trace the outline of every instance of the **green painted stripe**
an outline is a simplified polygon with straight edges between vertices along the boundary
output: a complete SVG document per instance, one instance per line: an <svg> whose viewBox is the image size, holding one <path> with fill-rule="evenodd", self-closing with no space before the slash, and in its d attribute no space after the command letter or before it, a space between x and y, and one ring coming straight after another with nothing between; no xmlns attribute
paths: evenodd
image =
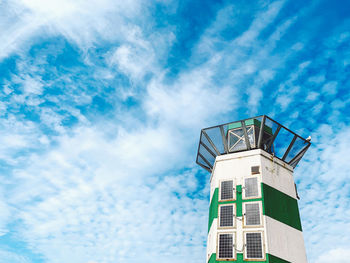
<svg viewBox="0 0 350 263"><path fill-rule="evenodd" d="M288 225L298 230L302 231L298 205L297 200L293 198L270 186L263 184L264 204L264 209L265 215Z"/></svg>
<svg viewBox="0 0 350 263"><path fill-rule="evenodd" d="M242 215L242 187L241 185L237 185L236 188L236 198L237 202L236 209L236 215L237 217L241 217Z"/></svg>
<svg viewBox="0 0 350 263"><path fill-rule="evenodd" d="M292 263L289 261L287 261L280 258L272 255L270 253L268 256L269 261L268 259L268 262L271 263Z"/></svg>
<svg viewBox="0 0 350 263"><path fill-rule="evenodd" d="M259 120L255 119L248 119L250 120L245 120L245 124L246 126L253 125L260 128L261 124L261 122ZM240 128L241 126L241 122L239 121L240 122L236 122L228 124L227 130L235 129L236 128ZM268 126L265 123L264 128L264 130L270 134L272 135L273 133L272 128Z"/></svg>
<svg viewBox="0 0 350 263"><path fill-rule="evenodd" d="M208 263L216 263L217 262L216 259L216 253L212 253L214 254L211 254L210 259L209 257Z"/></svg>
<svg viewBox="0 0 350 263"><path fill-rule="evenodd" d="M263 202L262 203L263 215L266 215L265 210L265 205L264 190L263 183L261 183L261 194Z"/></svg>
<svg viewBox="0 0 350 263"><path fill-rule="evenodd" d="M214 219L218 217L218 200L219 190L220 189L216 188L213 195L209 208L209 216L208 229L208 233L209 233L211 225L212 225Z"/></svg>
<svg viewBox="0 0 350 263"><path fill-rule="evenodd" d="M219 204L228 204L235 203L236 205L236 216L241 218L242 214L242 204L246 202L262 201L263 199L264 198L258 198L242 200L242 186L237 184L236 189L236 200L232 201L219 201L219 188L215 188L213 196L209 207L208 234L209 232L212 224L215 218L218 218L218 208ZM262 202L263 206L263 212L264 210L264 203Z"/></svg>

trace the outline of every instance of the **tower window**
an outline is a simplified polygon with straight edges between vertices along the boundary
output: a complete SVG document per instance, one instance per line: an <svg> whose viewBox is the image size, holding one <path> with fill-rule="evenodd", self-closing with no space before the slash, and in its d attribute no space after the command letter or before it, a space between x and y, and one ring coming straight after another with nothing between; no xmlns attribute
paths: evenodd
<svg viewBox="0 0 350 263"><path fill-rule="evenodd" d="M264 259L263 245L262 242L262 233L260 232L247 232L249 233L245 233L245 242L246 246L245 253L245 258L248 259Z"/></svg>
<svg viewBox="0 0 350 263"><path fill-rule="evenodd" d="M222 233L218 234L218 249L217 258L220 259L227 259L227 260L236 258L235 257L234 248L234 233Z"/></svg>
<svg viewBox="0 0 350 263"><path fill-rule="evenodd" d="M259 174L260 173L259 169L260 171L260 166L252 166L251 169L251 174L255 175L253 174Z"/></svg>
<svg viewBox="0 0 350 263"><path fill-rule="evenodd" d="M225 181L222 181L220 185L220 199L221 201L226 200L232 200L234 199L234 195L233 180L229 180Z"/></svg>
<svg viewBox="0 0 350 263"><path fill-rule="evenodd" d="M235 206L234 204L230 204L228 205L220 205L219 208L219 227L233 227L234 225L235 210Z"/></svg>
<svg viewBox="0 0 350 263"><path fill-rule="evenodd" d="M245 198L255 197L259 196L258 182L258 178L257 177L253 177L251 178L246 178L245 181Z"/></svg>
<svg viewBox="0 0 350 263"><path fill-rule="evenodd" d="M244 204L245 214L244 212L245 217L245 221L244 222L246 226L257 226L261 225L261 203L259 202L249 202Z"/></svg>

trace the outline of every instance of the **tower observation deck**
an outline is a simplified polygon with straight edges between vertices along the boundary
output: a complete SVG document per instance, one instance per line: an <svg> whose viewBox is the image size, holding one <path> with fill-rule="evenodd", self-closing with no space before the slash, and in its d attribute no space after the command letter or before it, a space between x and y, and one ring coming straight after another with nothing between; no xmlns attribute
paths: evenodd
<svg viewBox="0 0 350 263"><path fill-rule="evenodd" d="M207 263L227 261L242 262L252 261L256 263L260 262L279 263L287 262L298 263L307 263L297 200L298 198L293 176L294 169L311 144L309 139L305 139L268 117L264 115L252 118L202 129L198 149L196 162L203 168L211 173L210 184L210 197L207 251Z"/></svg>

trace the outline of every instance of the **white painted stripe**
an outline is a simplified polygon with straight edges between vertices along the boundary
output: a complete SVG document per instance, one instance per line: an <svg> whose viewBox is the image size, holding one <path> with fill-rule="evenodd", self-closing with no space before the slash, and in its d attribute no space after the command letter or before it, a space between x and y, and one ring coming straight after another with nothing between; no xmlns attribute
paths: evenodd
<svg viewBox="0 0 350 263"><path fill-rule="evenodd" d="M288 195L295 199L297 198L296 193L293 175L293 172L287 169L280 164L276 162L276 158L270 159L262 157L261 159L262 169L262 182Z"/></svg>
<svg viewBox="0 0 350 263"><path fill-rule="evenodd" d="M268 253L269 253L282 259L289 261L293 263L307 263L306 253L305 249L303 236L302 232L285 224L278 221L267 216L265 216L266 232L268 247Z"/></svg>
<svg viewBox="0 0 350 263"><path fill-rule="evenodd" d="M206 261L207 263L212 253L216 253L216 246L217 228L218 220L215 218L213 221L208 234L207 243L207 261Z"/></svg>

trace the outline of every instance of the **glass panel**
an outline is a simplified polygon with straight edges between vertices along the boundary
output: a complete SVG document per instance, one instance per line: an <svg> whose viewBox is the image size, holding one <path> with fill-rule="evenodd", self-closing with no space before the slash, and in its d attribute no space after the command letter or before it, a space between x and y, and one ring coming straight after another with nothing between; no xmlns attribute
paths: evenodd
<svg viewBox="0 0 350 263"><path fill-rule="evenodd" d="M244 133L242 129L243 128L235 128L237 129L230 130L228 131L229 137L229 151L232 152L243 150L247 149L245 142Z"/></svg>
<svg viewBox="0 0 350 263"><path fill-rule="evenodd" d="M241 140L242 140L242 138L239 134L239 131L237 130L235 131L229 131L229 143L228 143L230 151L233 151L235 145Z"/></svg>
<svg viewBox="0 0 350 263"><path fill-rule="evenodd" d="M197 162L206 167L209 169L213 168L212 167L208 167L208 165L198 154L197 158Z"/></svg>
<svg viewBox="0 0 350 263"><path fill-rule="evenodd" d="M258 186L258 182L256 177L252 177L254 178L246 178L245 181L245 197L247 198L257 196L259 195Z"/></svg>
<svg viewBox="0 0 350 263"><path fill-rule="evenodd" d="M232 200L233 198L233 181L231 180L227 181L222 181L221 183L221 187L220 189L221 193L220 200Z"/></svg>
<svg viewBox="0 0 350 263"><path fill-rule="evenodd" d="M297 158L292 161L294 162L290 162L289 165L291 165L294 169L296 166L302 158L307 150L307 145L301 152L301 153Z"/></svg>
<svg viewBox="0 0 350 263"><path fill-rule="evenodd" d="M295 135L284 128L282 126L276 138L275 139L273 145L274 143L275 156L281 159L284 155L287 149L292 141Z"/></svg>
<svg viewBox="0 0 350 263"><path fill-rule="evenodd" d="M201 142L207 146L215 155L216 156L217 154L213 147L212 147L210 143L204 134L202 134Z"/></svg>
<svg viewBox="0 0 350 263"><path fill-rule="evenodd" d="M215 161L215 157L207 151L203 145L200 145L199 149L199 153L212 165L210 166L213 166Z"/></svg>
<svg viewBox="0 0 350 263"><path fill-rule="evenodd" d="M225 258L229 258L229 259L233 258L233 234L219 234L219 258L223 259Z"/></svg>
<svg viewBox="0 0 350 263"><path fill-rule="evenodd" d="M223 206L220 206L220 227L233 227L233 226L234 220L233 222L234 214L234 206L232 205L227 205Z"/></svg>
<svg viewBox="0 0 350 263"><path fill-rule="evenodd" d="M251 148L255 148L255 134L254 134L255 132L253 124L252 126L246 126L248 138L250 143Z"/></svg>
<svg viewBox="0 0 350 263"><path fill-rule="evenodd" d="M261 126L262 118L263 117L255 117L257 118L247 120L245 121L247 128L249 139L251 145L250 145L252 149L257 147L259 132ZM249 131L250 126L252 129L252 130L250 133ZM249 133L253 134L251 135L249 135ZM252 138L250 137L252 136Z"/></svg>
<svg viewBox="0 0 350 263"><path fill-rule="evenodd" d="M224 146L222 141L222 137L220 129L220 127L214 127L216 128L206 129L205 131L208 135L214 144L217 149L221 154L225 153Z"/></svg>
<svg viewBox="0 0 350 263"><path fill-rule="evenodd" d="M277 130L277 129L279 126L277 123L268 118L266 118L264 127L264 131L262 143L262 149L270 153L274 153L274 150L273 145L269 145L273 137L273 136Z"/></svg>
<svg viewBox="0 0 350 263"><path fill-rule="evenodd" d="M247 253L246 257L250 259L254 259L255 258L259 259L263 258L262 243L262 237L261 233L246 233L246 249Z"/></svg>
<svg viewBox="0 0 350 263"><path fill-rule="evenodd" d="M224 138L226 145L227 143L227 149L228 147L228 135L227 137L228 129L228 125L222 125L223 131L224 131L224 135L225 139ZM222 143L224 144L224 140Z"/></svg>
<svg viewBox="0 0 350 263"><path fill-rule="evenodd" d="M245 219L246 219L245 223L247 226L256 225L260 225L260 208L259 203L246 203L245 206Z"/></svg>
<svg viewBox="0 0 350 263"><path fill-rule="evenodd" d="M212 168L218 153L223 154L241 151L247 150L247 147L241 121L239 121L211 128L204 129L204 130L208 136L208 140L201 132L201 137L200 142L203 144L199 146L199 153L203 154L202 158L197 157L197 163ZM295 143L287 154L287 150L293 139L295 134L289 131L270 118L266 116L263 130L262 132L260 148L272 154L281 159L285 156L285 161L295 168L302 156L298 156L298 160L292 160L306 147L310 144L303 139L298 136ZM247 134L251 149L257 149L263 116L252 118L244 121L247 130ZM205 164L205 160L207 160L209 164ZM272 141L273 137L275 137L273 143Z"/></svg>
<svg viewBox="0 0 350 263"><path fill-rule="evenodd" d="M264 131L269 134L272 135L275 133L279 125L274 121L271 119L267 117L266 118L264 127Z"/></svg>
<svg viewBox="0 0 350 263"><path fill-rule="evenodd" d="M307 146L308 146L309 143L302 139L298 137L294 143L292 148L291 149L285 160L286 162L290 162L293 158Z"/></svg>

